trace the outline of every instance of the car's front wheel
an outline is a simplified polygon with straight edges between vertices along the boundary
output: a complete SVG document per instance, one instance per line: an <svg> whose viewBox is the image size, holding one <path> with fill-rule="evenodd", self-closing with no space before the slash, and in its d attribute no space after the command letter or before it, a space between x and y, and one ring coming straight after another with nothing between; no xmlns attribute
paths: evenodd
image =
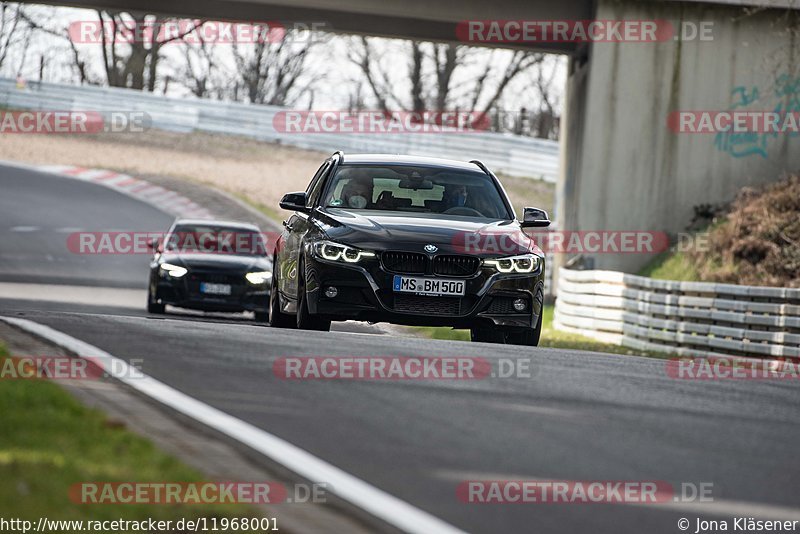
<svg viewBox="0 0 800 534"><path fill-rule="evenodd" d="M471 340L474 342L481 342L507 344L530 346L538 346L542 328L542 314L540 314L535 328L528 328L521 330L508 330L502 327L484 328L471 328Z"/></svg>
<svg viewBox="0 0 800 534"><path fill-rule="evenodd" d="M530 346L538 346L542 328L542 313L540 313L536 327L532 329L527 328L521 331L513 332L506 333L506 343L510 344Z"/></svg>
<svg viewBox="0 0 800 534"><path fill-rule="evenodd" d="M307 330L330 331L331 321L327 320L315 315L310 314L308 307L308 300L305 288L305 284L301 282L298 288L297 323L297 329Z"/></svg>
<svg viewBox="0 0 800 534"><path fill-rule="evenodd" d="M498 327L493 328L471 328L471 341L475 342L496 343L505 343L505 333Z"/></svg>
<svg viewBox="0 0 800 534"><path fill-rule="evenodd" d="M159 314L165 314L165 305L158 303L153 294L151 289L148 289L147 309L148 313Z"/></svg>
<svg viewBox="0 0 800 534"><path fill-rule="evenodd" d="M283 328L295 328L295 323L294 318L290 315L285 314L281 312L277 282L277 263L275 263L275 267L274 274L272 279L270 297L269 321L270 327Z"/></svg>

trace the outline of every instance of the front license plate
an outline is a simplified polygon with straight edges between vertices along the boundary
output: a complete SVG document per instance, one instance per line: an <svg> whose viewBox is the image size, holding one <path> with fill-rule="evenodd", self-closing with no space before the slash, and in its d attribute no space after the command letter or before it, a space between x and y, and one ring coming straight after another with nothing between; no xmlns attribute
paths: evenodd
<svg viewBox="0 0 800 534"><path fill-rule="evenodd" d="M200 284L200 292L204 294L217 295L231 295L231 285L227 284L210 283L202 282Z"/></svg>
<svg viewBox="0 0 800 534"><path fill-rule="evenodd" d="M421 295L444 296L461 296L465 295L465 281L461 280L452 280L432 278L420 278L395 275L393 279L393 288L395 292L404 292L413 293Z"/></svg>

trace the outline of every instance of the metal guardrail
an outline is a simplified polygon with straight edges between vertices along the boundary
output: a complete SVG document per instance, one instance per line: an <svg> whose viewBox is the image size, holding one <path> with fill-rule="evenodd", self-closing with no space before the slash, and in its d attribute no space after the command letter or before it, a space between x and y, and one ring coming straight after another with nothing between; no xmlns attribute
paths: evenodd
<svg viewBox="0 0 800 534"><path fill-rule="evenodd" d="M18 87L15 80L0 78L0 105L13 109L75 111L95 111L107 117L113 112L128 111L147 112L154 128L182 132L198 131L243 136L303 148L330 152L341 149L347 152L402 153L414 155L442 157L461 160L482 159L493 171L513 176L535 178L555 183L558 173L559 149L558 142L508 134L487 132L465 133L393 133L389 134L341 133L309 133L299 134L277 131L273 125L275 114L287 108L200 99L190 97L178 98L129 89L30 82L23 88Z"/></svg>
<svg viewBox="0 0 800 534"><path fill-rule="evenodd" d="M753 357L800 357L800 289L746 286L712 283L666 281L609 271L576 271L562 268L559 272L554 324L557 329L582 334L603 341L642 350L671 353L678 357L721 357L730 356Z"/></svg>

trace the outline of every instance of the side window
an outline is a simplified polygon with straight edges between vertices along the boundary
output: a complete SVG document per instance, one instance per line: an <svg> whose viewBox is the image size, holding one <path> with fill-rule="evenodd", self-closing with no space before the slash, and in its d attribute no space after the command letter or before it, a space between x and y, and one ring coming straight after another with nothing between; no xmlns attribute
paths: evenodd
<svg viewBox="0 0 800 534"><path fill-rule="evenodd" d="M307 206L313 206L315 203L325 182L328 172L332 165L330 161L327 161L318 171L311 183L307 192Z"/></svg>

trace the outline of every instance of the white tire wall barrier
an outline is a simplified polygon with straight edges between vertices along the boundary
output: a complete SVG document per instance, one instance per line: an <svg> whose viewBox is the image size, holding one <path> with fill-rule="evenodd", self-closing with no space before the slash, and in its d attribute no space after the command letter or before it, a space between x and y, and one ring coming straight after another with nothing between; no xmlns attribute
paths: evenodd
<svg viewBox="0 0 800 534"><path fill-rule="evenodd" d="M601 341L627 346L635 349L671 353L676 357L683 356L709 357L720 356L737 356L755 358L800 357L800 289L657 280L613 271L580 271L561 268L559 272L554 324L556 329L585 335Z"/></svg>

